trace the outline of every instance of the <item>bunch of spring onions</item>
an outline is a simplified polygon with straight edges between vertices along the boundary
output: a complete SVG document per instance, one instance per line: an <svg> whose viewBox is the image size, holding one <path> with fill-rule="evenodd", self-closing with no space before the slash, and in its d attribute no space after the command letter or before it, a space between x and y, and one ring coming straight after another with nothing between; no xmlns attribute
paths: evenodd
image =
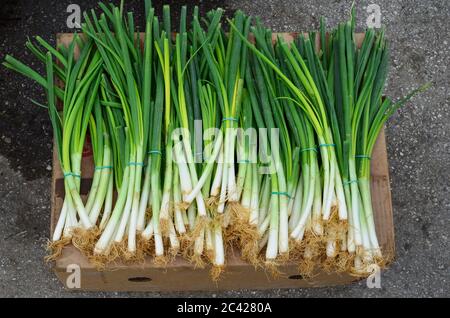
<svg viewBox="0 0 450 318"><path fill-rule="evenodd" d="M273 270L286 261L297 263L301 274L310 274L316 266L335 271L348 271L367 276L369 265L383 263L383 254L376 235L370 191L370 160L375 141L386 120L422 87L396 103L382 96L388 71L389 50L383 33L367 29L361 47L357 46L354 33L354 13L349 21L327 32L322 21L320 31L298 36L290 44L240 11L236 12L226 33L221 23L223 11L216 8L201 18L196 7L188 21L187 7L182 7L179 24L172 24L169 6L164 6L162 19L156 16L149 0L145 2L145 33L137 33L132 12L123 12L123 7L100 3L101 13L85 12L81 36L75 34L71 45L53 47L39 37L27 42L26 47L47 66L43 76L9 55L5 58L5 66L34 80L47 91L47 105L35 103L48 109L61 168L64 174L65 197L50 245L52 260L60 255L63 247L71 242L100 268L113 261L142 262L148 254L160 265L179 255L199 266L211 264L213 278L218 278L226 264L228 246L239 249L243 258L255 265L262 264ZM87 138L92 142L94 171L90 192L85 198L80 193L82 151Z"/></svg>

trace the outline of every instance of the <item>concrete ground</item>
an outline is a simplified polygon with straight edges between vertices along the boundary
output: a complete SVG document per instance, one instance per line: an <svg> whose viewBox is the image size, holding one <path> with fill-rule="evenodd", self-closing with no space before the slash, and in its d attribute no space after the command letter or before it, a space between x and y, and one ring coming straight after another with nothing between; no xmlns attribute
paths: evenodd
<svg viewBox="0 0 450 318"><path fill-rule="evenodd" d="M219 293L76 293L65 291L43 260L45 253L44 247L49 233L51 160L51 130L46 111L33 105L28 99L44 100L43 90L35 84L0 67L0 296L7 297L39 296L44 297L174 296L191 297L201 296L254 297L322 297L417 297L450 296L449 262L450 258L449 234L450 206L449 186L450 174L450 140L449 77L450 52L448 35L450 31L450 7L447 1L391 0L356 1L359 29L363 28L367 17L366 6L374 2L380 6L382 22L390 39L392 64L386 95L398 98L417 86L429 81L433 83L432 88L415 98L396 114L387 124L387 135L396 240L396 260L389 268L381 273L381 289L368 289L364 281L353 285L331 288L252 291L234 291ZM8 53L32 65L39 64L23 49L27 35L39 35L48 40L54 40L57 32L69 31L66 26L66 6L71 3L78 3L83 10L91 7L94 2L84 0L42 1L20 0L3 0L0 12L0 60ZM219 5L230 12L240 8L249 14L260 16L265 23L276 31L305 31L318 27L319 16L326 16L328 25L333 26L347 18L351 2L337 0L198 1L203 12ZM143 5L138 1L126 1L127 7L142 15ZM181 1L169 1L176 9Z"/></svg>

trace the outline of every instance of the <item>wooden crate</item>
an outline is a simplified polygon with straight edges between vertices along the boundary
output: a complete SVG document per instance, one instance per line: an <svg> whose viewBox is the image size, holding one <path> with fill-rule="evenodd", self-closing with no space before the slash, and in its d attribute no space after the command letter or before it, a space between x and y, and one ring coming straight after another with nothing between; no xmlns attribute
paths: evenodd
<svg viewBox="0 0 450 318"><path fill-rule="evenodd" d="M81 270L81 289L96 291L176 291L258 289L310 287L320 287L347 284L357 280L357 278L348 274L328 273L319 270L313 278L305 279L298 274L295 263L284 265L279 268L284 274L276 280L262 270L255 270L254 267L242 261L237 252L227 256L226 272L221 280L217 283L212 281L209 274L210 268L194 269L193 265L179 257L163 268L154 265L151 258L147 257L144 264L126 265L120 263L108 266L106 270L98 271L74 246L70 245L63 250L62 256L55 261L53 268L54 272L65 286L71 271L67 272L68 265L77 264ZM390 251L386 254L388 263L392 261L394 248L394 231L388 165L384 130L382 131L375 145L371 162L371 168L372 178L371 185L375 224L380 245L384 251ZM51 226L52 233L64 200L64 181L56 153L54 152L53 160ZM88 145L83 153L82 166L81 195L86 196L92 182L93 168L92 154ZM59 34L57 38L58 43L68 44L72 39L72 34ZM283 33L283 37L288 40L292 39L293 33ZM360 44L364 35L357 35Z"/></svg>

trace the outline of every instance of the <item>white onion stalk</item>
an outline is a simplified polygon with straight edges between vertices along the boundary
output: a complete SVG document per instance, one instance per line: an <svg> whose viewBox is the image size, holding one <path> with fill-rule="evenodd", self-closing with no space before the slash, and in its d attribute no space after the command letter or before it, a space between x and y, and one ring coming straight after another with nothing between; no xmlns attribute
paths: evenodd
<svg viewBox="0 0 450 318"><path fill-rule="evenodd" d="M89 215L94 204L100 182L101 172L101 170L95 169L94 172L92 184L90 189L89 192L87 201L85 205L86 210Z"/></svg>
<svg viewBox="0 0 450 318"><path fill-rule="evenodd" d="M229 152L230 152L229 145L230 134L232 133L230 129L225 128L225 132L224 155L224 161L222 169L223 169L221 181L221 187L219 199L219 204L217 208L217 212L221 214L223 213L225 208L225 204L227 200L228 190L228 174L230 171L228 166L229 166L230 155Z"/></svg>
<svg viewBox="0 0 450 318"><path fill-rule="evenodd" d="M360 195L358 186L356 181L357 179L355 164L355 160L350 158L349 162L350 184L349 184L351 196L351 203L352 215L353 219L352 222L355 245L358 246L362 245L361 220L360 222L361 208Z"/></svg>
<svg viewBox="0 0 450 318"><path fill-rule="evenodd" d="M141 232L144 230L145 224L145 217L147 209L149 205L150 192L151 184L150 180L151 174L151 156L149 156L147 162L147 167L145 171L145 173L140 201L138 211L138 216L137 223L136 227L137 231Z"/></svg>
<svg viewBox="0 0 450 318"><path fill-rule="evenodd" d="M166 162L166 167L164 177L163 191L160 210L159 215L159 220L160 224L167 226L169 223L170 214L170 210L171 188L173 187L172 178L173 178L172 171L173 169L172 154L168 152ZM169 230L167 228L162 230ZM166 233L162 233L165 235Z"/></svg>
<svg viewBox="0 0 450 318"><path fill-rule="evenodd" d="M67 212L68 214L67 202L65 199L56 225L52 236L52 241L55 242L61 239L65 225L66 222L67 224Z"/></svg>
<svg viewBox="0 0 450 318"><path fill-rule="evenodd" d="M331 212L331 208L333 199L335 181L334 183L336 166L330 158L332 158L330 150L331 146L325 146L329 144L327 144L324 139L319 136L319 141L321 145L320 150L324 172L324 188L322 208L323 208L322 214L323 220L328 220L330 216Z"/></svg>
<svg viewBox="0 0 450 318"><path fill-rule="evenodd" d="M381 253L380 248L376 234L375 225L373 216L373 212L371 199L370 186L370 180L366 178L359 178L359 186L361 190L362 196L362 200L364 208L364 213L365 213L364 217L367 221L367 225L371 244L374 251L374 255L381 258Z"/></svg>
<svg viewBox="0 0 450 318"><path fill-rule="evenodd" d="M246 175L244 185L244 189L242 194L241 203L242 207L250 211L251 206L252 192L253 170L251 166L249 169L246 169Z"/></svg>
<svg viewBox="0 0 450 318"><path fill-rule="evenodd" d="M200 232L198 236L195 238L194 245L194 255L198 256L199 257L203 254L204 248L205 236L205 232L208 233L209 231L209 229L205 229L205 227L201 227L203 228L200 228ZM210 237L212 236L210 235L209 235ZM210 248L213 249L213 247Z"/></svg>
<svg viewBox="0 0 450 318"><path fill-rule="evenodd" d="M267 244L269 238L269 234L267 231L262 237L259 242L258 245L258 253L261 252L261 251Z"/></svg>
<svg viewBox="0 0 450 318"><path fill-rule="evenodd" d="M175 227L178 233L182 234L186 233L186 230L181 210L180 206L182 201L180 189L180 186L178 170L176 165L174 165L174 171L173 192L173 198L174 202L173 207L174 211Z"/></svg>
<svg viewBox="0 0 450 318"><path fill-rule="evenodd" d="M300 177L300 181L299 181L295 192L293 198L294 199L290 201L293 201L292 210L289 220L289 229L291 233L295 227L298 223L301 215L301 210L303 198L303 184L304 172L303 172Z"/></svg>
<svg viewBox="0 0 450 318"><path fill-rule="evenodd" d="M196 207L196 203L195 201L188 207L187 216L189 227L190 229L194 229L195 223L196 223L197 211Z"/></svg>
<svg viewBox="0 0 450 318"><path fill-rule="evenodd" d="M315 182L315 187L312 216L312 228L313 232L317 235L323 235L323 228L321 214L322 216L322 190L321 186L320 177L319 178L318 182ZM317 160L314 160L314 169L313 173L314 173L318 176L320 176L319 167L318 168Z"/></svg>
<svg viewBox="0 0 450 318"><path fill-rule="evenodd" d="M174 225L172 219L172 217L170 217L168 221L168 229L169 233L168 234L171 247L171 251L173 255L176 255L180 248L180 243L177 236Z"/></svg>
<svg viewBox="0 0 450 318"><path fill-rule="evenodd" d="M222 234L222 226L219 224L215 224L213 225L214 237L214 259L213 264L216 266L223 266L225 263L225 258L223 241Z"/></svg>
<svg viewBox="0 0 450 318"><path fill-rule="evenodd" d="M214 249L214 245L212 231L211 227L207 227L205 230L205 241L206 249L207 253L213 253ZM203 251L203 245L201 248L201 251Z"/></svg>
<svg viewBox="0 0 450 318"><path fill-rule="evenodd" d="M335 173L336 171L335 180L335 191L338 209L338 212L339 220L347 220L348 216L346 201L343 186L342 179L339 170L338 165L336 160L332 160L335 162ZM334 153L333 151L333 156L335 156Z"/></svg>
<svg viewBox="0 0 450 318"><path fill-rule="evenodd" d="M271 197L270 218L270 222L269 235L266 252L266 260L275 260L278 255L278 250L279 242L278 244L279 234L279 195L272 195ZM278 185L275 176L272 180L272 192L278 192Z"/></svg>
<svg viewBox="0 0 450 318"><path fill-rule="evenodd" d="M316 172L308 166L309 176L309 183L307 195L305 200L303 200L305 204L302 204L302 207L299 220L295 227L293 229L291 233L291 238L298 238L302 230L303 232L307 221L311 214L313 204L315 189L315 183L318 182Z"/></svg>
<svg viewBox="0 0 450 318"><path fill-rule="evenodd" d="M270 193L270 181L268 177L263 178L263 186L261 192L260 204L259 211L258 222L258 226L261 226L262 223L267 217L270 205L271 194Z"/></svg>
<svg viewBox="0 0 450 318"><path fill-rule="evenodd" d="M113 177L111 168L109 168L111 165L111 150L109 144L109 136L104 133L105 143L103 154L103 161L102 163L103 167L108 167L107 169L96 170L100 172L99 180L100 178L99 184L95 198L91 208L89 216L90 220L93 224L97 224L97 219L99 215L105 200L108 188L109 183L109 179Z"/></svg>
<svg viewBox="0 0 450 318"><path fill-rule="evenodd" d="M106 197L105 202L104 209L101 221L99 226L100 230L102 230L103 231L108 221L112 211L113 199L113 192L114 188L113 183L114 185L114 179L113 175L111 175L108 182L108 188Z"/></svg>
<svg viewBox="0 0 450 318"><path fill-rule="evenodd" d="M130 166L126 166L124 172L123 178L120 190L119 189L118 197L113 210L111 216L106 225L100 237L95 246L94 251L95 254L104 254L106 251L112 240L113 236L117 230L117 226L120 220L123 210L125 204L127 199L128 186L130 179Z"/></svg>
<svg viewBox="0 0 450 318"><path fill-rule="evenodd" d="M238 162L238 173L236 182L237 194L237 200L241 199L242 194L244 187L245 180L246 174L247 169L250 162L249 160L245 159L244 159ZM240 146L240 150L244 147ZM246 154L245 156L244 154L244 158L247 158ZM239 153L238 156L239 158Z"/></svg>
<svg viewBox="0 0 450 318"><path fill-rule="evenodd" d="M252 172L252 187L251 200L250 207L249 224L252 226L257 226L259 221L258 216L259 218L259 191L258 172L257 165L255 163L252 168L251 166Z"/></svg>
<svg viewBox="0 0 450 318"><path fill-rule="evenodd" d="M221 188L221 181L223 176L223 172L224 162L223 164L224 158L224 150L223 152L224 147L222 146L220 149L217 166L216 168L216 172L212 183L210 195L212 197L217 197Z"/></svg>
<svg viewBox="0 0 450 318"><path fill-rule="evenodd" d="M222 146L222 140L223 138L221 133L220 133L215 143L212 155L208 157L208 161L206 166L203 171L201 176L194 188L189 193L184 196L183 201L190 204L197 196L200 192L208 179L213 169L215 161L221 152ZM181 179L181 173L180 176Z"/></svg>
<svg viewBox="0 0 450 318"><path fill-rule="evenodd" d="M89 229L94 225L89 221L88 211L86 210L79 194L81 178L77 177L75 179L73 175L81 176L81 165L82 153L74 152L71 156L71 163L73 174L66 177L70 192L69 196L69 202L72 201L73 205L77 212L80 219L79 226L84 229ZM71 184L73 180L74 184Z"/></svg>
<svg viewBox="0 0 450 318"><path fill-rule="evenodd" d="M269 227L270 223L270 215L267 215L261 223L258 228L258 232L259 236L260 236L264 235Z"/></svg>
<svg viewBox="0 0 450 318"><path fill-rule="evenodd" d="M153 225L148 224L142 235L146 240L150 239L152 231L153 232L155 244L155 255L158 257L164 255L164 248L161 231L159 214L162 206L160 202L161 200L159 191L154 191L152 194L152 206L153 214L151 222ZM168 141L166 147L166 162L172 163L172 139L168 137ZM152 169L153 173L152 180L153 178L153 184L159 184L159 175L157 171Z"/></svg>
<svg viewBox="0 0 450 318"><path fill-rule="evenodd" d="M239 193L237 189L236 177L235 172L235 163L234 159L235 151L235 146L237 134L237 129L233 128L231 128L231 134L229 142L229 146L230 150L229 149L228 167L229 171L228 172L228 186L227 184L228 200L230 202L237 202L239 199Z"/></svg>
<svg viewBox="0 0 450 318"><path fill-rule="evenodd" d="M67 199L67 201L65 198L65 202L67 202L67 211L65 223L64 228L63 237L72 237L72 230L76 227L77 227L79 223L77 219L77 212L71 200Z"/></svg>
<svg viewBox="0 0 450 318"><path fill-rule="evenodd" d="M128 225L128 250L131 254L136 252L136 232L139 210L140 200L141 194L142 172L144 163L143 162L144 156L142 143L137 146L136 158L135 177L133 188L133 199L131 211L130 218Z"/></svg>
<svg viewBox="0 0 450 318"><path fill-rule="evenodd" d="M127 192L127 196L125 205L117 231L113 240L117 243L121 243L124 237L126 230L127 226L129 223L130 216L133 200L134 185L136 173L136 165L130 165L129 163L130 167L130 174L128 187ZM130 158L130 163L136 162L136 156L133 154Z"/></svg>
<svg viewBox="0 0 450 318"><path fill-rule="evenodd" d="M280 223L279 236L280 234L279 241L279 254L286 254L289 250L289 241L288 218L288 198L285 194L281 194L279 200L280 212L279 225ZM282 193L286 193L286 184L284 175L283 168L281 168L279 174L279 179L281 179L280 184L280 189Z"/></svg>
<svg viewBox="0 0 450 318"><path fill-rule="evenodd" d="M142 234L145 239L149 239L152 231L153 231L155 243L155 255L158 257L164 255L164 247L162 238L161 227L161 220L160 215L161 211L164 207L168 205L170 197L170 188L172 184L171 179L168 184L165 179L163 192L162 197L160 202L159 193L153 193L153 199L152 209L155 208L152 218L153 223L153 227L150 227L150 223L146 228ZM167 138L166 151L166 167L165 178L172 178L172 151L173 141L169 134L169 137ZM165 195L167 199L167 191L169 194L169 199L163 200ZM153 178L158 178L155 170ZM156 203L159 203L159 206L155 206ZM173 131L170 128L169 131ZM156 180L154 180L154 181L156 185Z"/></svg>
<svg viewBox="0 0 450 318"><path fill-rule="evenodd" d="M296 181L290 183L288 194L289 194L290 199L288 203L288 215L289 217L294 213L292 212L295 200L295 196L299 182L298 182L300 178L298 175L295 179ZM290 223L289 226L290 228Z"/></svg>
<svg viewBox="0 0 450 318"><path fill-rule="evenodd" d="M189 170L184 152L183 145L181 141L177 141L174 145L174 157L176 161L178 167L181 189L183 198L188 194L192 192L192 185L191 178Z"/></svg>

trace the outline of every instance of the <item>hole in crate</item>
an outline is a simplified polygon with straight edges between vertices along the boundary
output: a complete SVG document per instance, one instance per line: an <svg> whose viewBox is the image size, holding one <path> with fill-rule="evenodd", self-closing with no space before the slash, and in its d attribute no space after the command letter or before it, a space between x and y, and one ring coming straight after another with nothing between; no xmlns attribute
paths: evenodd
<svg viewBox="0 0 450 318"><path fill-rule="evenodd" d="M152 281L152 279L148 277L132 277L128 278L128 281L133 282L148 282Z"/></svg>
<svg viewBox="0 0 450 318"><path fill-rule="evenodd" d="M303 276L301 275L293 275L289 276L289 279L298 280L304 279L303 278Z"/></svg>

